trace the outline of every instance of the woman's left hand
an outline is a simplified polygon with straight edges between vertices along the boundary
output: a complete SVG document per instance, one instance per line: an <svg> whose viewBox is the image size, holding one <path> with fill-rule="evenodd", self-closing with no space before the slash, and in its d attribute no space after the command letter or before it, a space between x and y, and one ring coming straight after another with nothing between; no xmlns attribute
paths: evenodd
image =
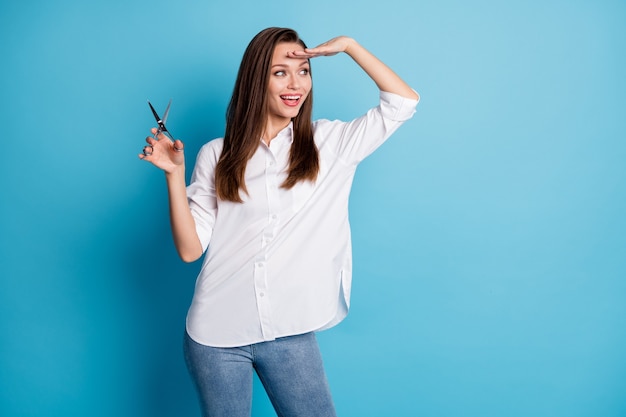
<svg viewBox="0 0 626 417"><path fill-rule="evenodd" d="M320 56L331 56L343 52L352 58L368 75L376 84L381 91L393 93L409 99L419 100L419 95L392 70L352 38L345 36L338 36L314 48L309 48L289 52L288 57L293 58L308 59Z"/></svg>
<svg viewBox="0 0 626 417"><path fill-rule="evenodd" d="M288 53L288 56L292 58L312 58L320 56L331 56L343 52L348 52L349 47L355 42L352 38L345 36L338 36L314 48L309 48L299 51L293 51Z"/></svg>

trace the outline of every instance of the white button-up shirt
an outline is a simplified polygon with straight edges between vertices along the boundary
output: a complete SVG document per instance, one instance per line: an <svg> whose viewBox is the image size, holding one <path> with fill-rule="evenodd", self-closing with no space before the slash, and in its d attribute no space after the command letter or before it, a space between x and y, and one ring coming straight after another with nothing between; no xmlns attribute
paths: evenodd
<svg viewBox="0 0 626 417"><path fill-rule="evenodd" d="M292 125L285 128L267 145L260 140L258 149L248 163L245 178L248 194L241 192L243 204L216 199L214 173L223 145L223 139L216 139L203 146L199 153L187 193L197 232L206 254L196 283L194 295L187 317L187 333L198 343L218 347L235 347L328 328L338 323L346 316L349 307L352 270L351 238L348 217L348 199L357 164L383 143L400 125L414 114L417 101L381 91L379 105L351 122L320 120L313 122L314 138L319 151L320 169L316 182L300 182L290 189L280 188L286 177L292 140Z"/></svg>

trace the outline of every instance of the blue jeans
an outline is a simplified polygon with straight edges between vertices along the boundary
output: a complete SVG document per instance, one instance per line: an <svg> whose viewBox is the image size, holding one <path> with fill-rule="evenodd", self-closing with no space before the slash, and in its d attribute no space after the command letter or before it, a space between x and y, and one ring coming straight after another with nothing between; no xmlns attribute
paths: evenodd
<svg viewBox="0 0 626 417"><path fill-rule="evenodd" d="M204 417L247 417L251 416L252 400L253 372L256 371L278 416L283 417L332 417L336 416L319 349L314 333L292 336L246 346L233 348L218 348L201 345L194 341L185 333L184 349L187 366L197 389Z"/></svg>

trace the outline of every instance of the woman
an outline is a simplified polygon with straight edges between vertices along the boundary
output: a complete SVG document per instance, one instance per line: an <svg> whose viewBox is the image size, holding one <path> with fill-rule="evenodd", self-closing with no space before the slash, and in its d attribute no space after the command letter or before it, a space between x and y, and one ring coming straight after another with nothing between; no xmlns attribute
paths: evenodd
<svg viewBox="0 0 626 417"><path fill-rule="evenodd" d="M413 115L419 96L395 73L350 37L337 37L317 47L308 49L294 30L281 28L270 28L262 31L247 45L228 109L225 137L207 143L199 152L190 185L186 187L183 142L162 136L146 138L148 145L139 157L165 171L169 195L171 223L176 248L183 261L196 261L206 251L186 323L185 355L205 416L250 416L253 372L258 374L279 416L335 416L335 412L314 332L334 326L346 316L349 307L352 263L348 210L350 188L357 164L384 142L402 123ZM351 122L321 120L312 122L312 84L309 59L343 52L347 54L368 74L380 89L380 105Z"/></svg>

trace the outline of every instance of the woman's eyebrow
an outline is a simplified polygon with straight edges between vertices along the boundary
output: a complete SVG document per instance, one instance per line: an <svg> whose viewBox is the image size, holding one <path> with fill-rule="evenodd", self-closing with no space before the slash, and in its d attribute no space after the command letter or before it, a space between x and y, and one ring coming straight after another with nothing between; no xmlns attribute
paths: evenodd
<svg viewBox="0 0 626 417"><path fill-rule="evenodd" d="M290 65L283 63L272 64L271 68L280 67L289 67ZM309 65L309 61L307 60L303 60L298 66L300 67L307 66Z"/></svg>

